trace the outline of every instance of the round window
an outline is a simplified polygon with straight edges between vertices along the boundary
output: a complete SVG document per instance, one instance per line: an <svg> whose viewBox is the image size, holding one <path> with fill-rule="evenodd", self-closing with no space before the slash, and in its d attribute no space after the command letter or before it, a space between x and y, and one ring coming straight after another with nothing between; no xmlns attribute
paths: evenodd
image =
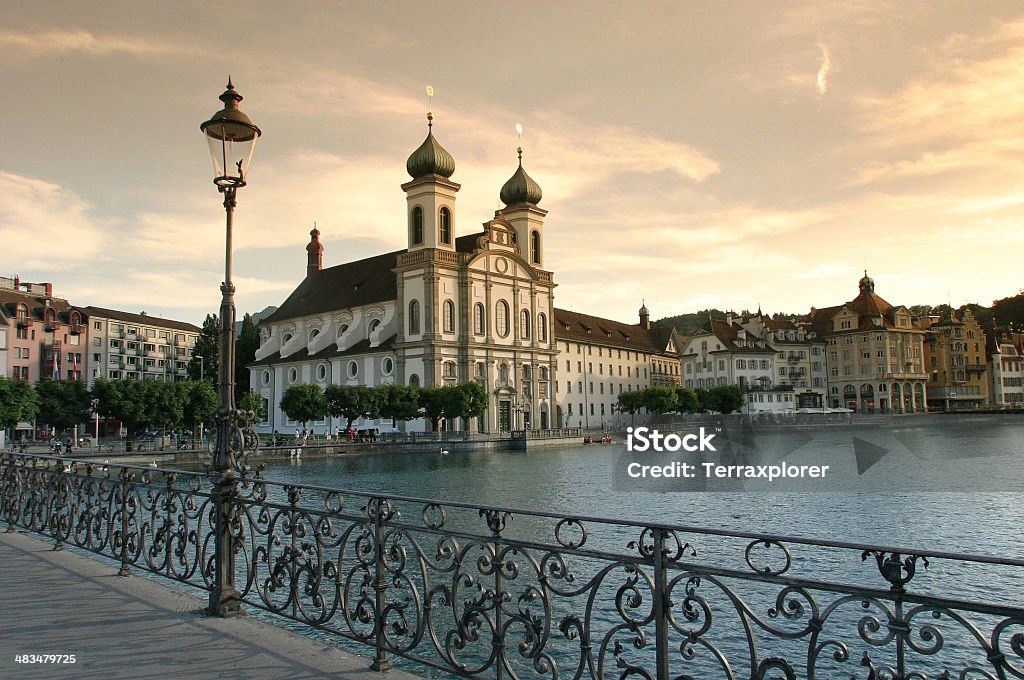
<svg viewBox="0 0 1024 680"><path fill-rule="evenodd" d="M319 381L324 381L327 376L327 364L320 364L317 368L317 377Z"/></svg>
<svg viewBox="0 0 1024 680"><path fill-rule="evenodd" d="M271 380L271 372L268 370L264 370L261 377L262 383L265 386L269 385Z"/></svg>
<svg viewBox="0 0 1024 680"><path fill-rule="evenodd" d="M384 375L391 375L393 371L394 367L394 362L392 358L387 357L382 360L382 371Z"/></svg>
<svg viewBox="0 0 1024 680"><path fill-rule="evenodd" d="M295 383L297 379L298 375L297 373L297 369L293 367L289 369L288 376L289 383Z"/></svg>
<svg viewBox="0 0 1024 680"><path fill-rule="evenodd" d="M358 363L355 361L350 361L348 364L348 376L351 378L355 378L358 374Z"/></svg>

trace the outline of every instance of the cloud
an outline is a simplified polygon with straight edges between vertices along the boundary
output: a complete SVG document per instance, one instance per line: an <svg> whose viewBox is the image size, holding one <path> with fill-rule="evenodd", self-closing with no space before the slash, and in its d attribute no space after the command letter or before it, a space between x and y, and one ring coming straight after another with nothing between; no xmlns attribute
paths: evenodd
<svg viewBox="0 0 1024 680"><path fill-rule="evenodd" d="M183 45L162 41L156 41L131 36L95 34L85 30L55 29L30 33L10 31L0 31L0 54L37 57L41 56L62 55L70 53L81 53L93 55L105 55L115 53L128 53L138 55L161 55L175 53L188 53L194 50Z"/></svg>
<svg viewBox="0 0 1024 680"><path fill-rule="evenodd" d="M829 263L825 262L805 271L797 271L791 277L796 280L811 280L847 276L854 271L848 263L842 262L835 262Z"/></svg>
<svg viewBox="0 0 1024 680"><path fill-rule="evenodd" d="M828 90L828 78L831 67L831 59L828 48L824 43L819 42L819 47L821 51L821 63L817 72L816 81L816 86L819 96L824 96Z"/></svg>

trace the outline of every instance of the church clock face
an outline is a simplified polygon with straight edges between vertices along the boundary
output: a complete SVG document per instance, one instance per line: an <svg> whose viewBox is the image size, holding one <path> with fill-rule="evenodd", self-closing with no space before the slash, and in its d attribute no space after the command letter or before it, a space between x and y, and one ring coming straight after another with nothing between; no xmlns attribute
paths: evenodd
<svg viewBox="0 0 1024 680"><path fill-rule="evenodd" d="M495 267L498 272L503 274L508 271L508 261L504 258L497 258L495 262Z"/></svg>

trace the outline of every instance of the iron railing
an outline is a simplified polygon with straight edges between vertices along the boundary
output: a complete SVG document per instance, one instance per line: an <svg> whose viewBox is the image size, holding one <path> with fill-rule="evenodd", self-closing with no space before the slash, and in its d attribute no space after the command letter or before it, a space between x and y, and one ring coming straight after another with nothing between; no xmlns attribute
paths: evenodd
<svg viewBox="0 0 1024 680"><path fill-rule="evenodd" d="M223 530L235 557L232 575L242 603L372 647L374 669L386 669L394 655L415 660L450 674L502 678L746 678L987 679L1024 678L1024 610L1021 606L1024 560L576 516L283 484L254 477L242 477L231 490L207 474L123 466L106 468L63 458L6 453L0 455L0 522L53 538L56 549L69 544L118 560L123 576L136 567L210 591L215 581L214 537Z"/></svg>

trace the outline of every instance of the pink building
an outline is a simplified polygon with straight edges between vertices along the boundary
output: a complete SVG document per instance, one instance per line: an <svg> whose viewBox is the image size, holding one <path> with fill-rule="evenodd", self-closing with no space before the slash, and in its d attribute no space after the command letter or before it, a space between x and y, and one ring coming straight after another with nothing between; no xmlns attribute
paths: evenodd
<svg viewBox="0 0 1024 680"><path fill-rule="evenodd" d="M6 352L0 352L0 375L35 382L44 377L59 375L60 379L80 379L84 373L88 341L87 337L88 327L86 315L64 299L54 297L52 283L22 283L16 275L14 278L0 277L0 332L6 336Z"/></svg>

